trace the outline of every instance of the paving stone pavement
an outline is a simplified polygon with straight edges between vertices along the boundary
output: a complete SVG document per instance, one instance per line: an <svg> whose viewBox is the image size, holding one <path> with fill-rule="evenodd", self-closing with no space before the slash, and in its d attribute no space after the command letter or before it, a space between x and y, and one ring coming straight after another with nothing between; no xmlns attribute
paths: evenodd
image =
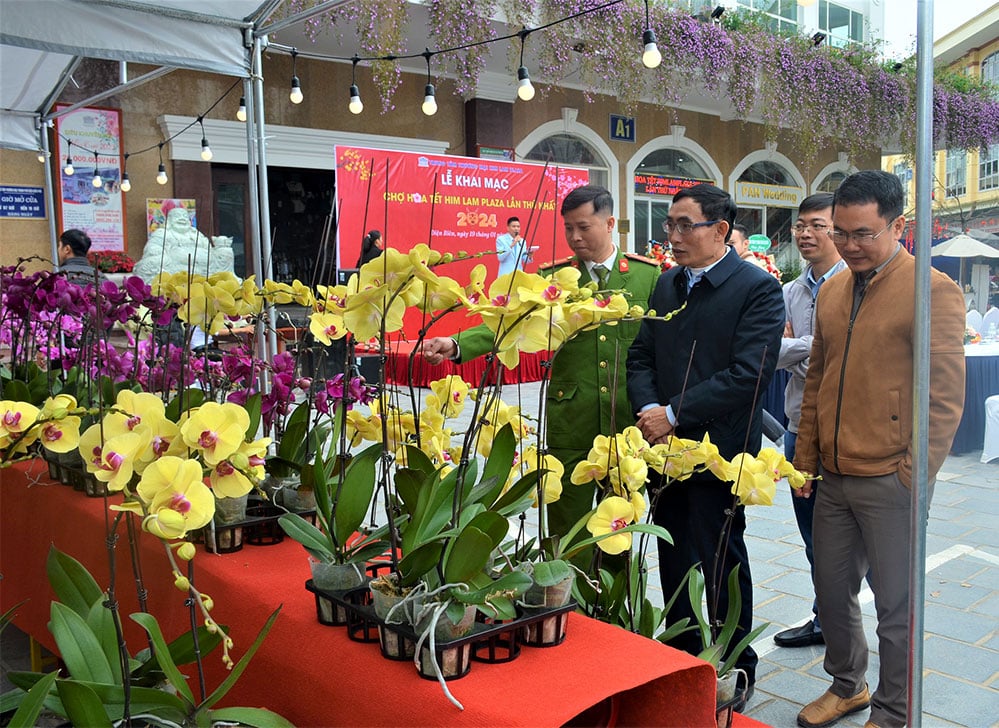
<svg viewBox="0 0 999 728"><path fill-rule="evenodd" d="M965 726L969 728L999 728L999 508L999 460L987 465L979 462L980 451L948 457L937 479L927 528L923 704L923 726ZM754 611L757 623L770 622L753 646L761 657L755 694L745 713L770 726L795 726L798 710L826 690L830 681L823 668L823 647L777 648L772 641L772 634L811 618L812 588L808 568L792 511L790 489L779 486L773 507L748 509L747 540L754 582ZM861 593L865 629L871 649L867 682L877 685L878 662L873 599L868 589ZM3 672L26 668L26 640L15 630L5 630L2 651ZM526 414L537 414L540 384L506 385L503 400L521 406ZM654 551L648 555L651 578L650 598L661 606L663 602L656 575L658 560ZM869 713L863 711L838 722L837 726L862 727ZM452 425L456 432L466 428L471 414L468 407L465 417Z"/></svg>

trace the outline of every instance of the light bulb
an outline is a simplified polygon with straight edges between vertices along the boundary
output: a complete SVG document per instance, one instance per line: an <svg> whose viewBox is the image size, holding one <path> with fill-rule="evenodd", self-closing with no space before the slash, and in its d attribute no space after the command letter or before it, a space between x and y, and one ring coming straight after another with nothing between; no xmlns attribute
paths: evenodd
<svg viewBox="0 0 999 728"><path fill-rule="evenodd" d="M292 87L289 96L290 101L294 104L298 104L302 103L304 96L301 89L299 79L297 76L293 76L292 83Z"/></svg>
<svg viewBox="0 0 999 728"><path fill-rule="evenodd" d="M350 85L350 99L348 107L350 112L355 115L360 114L363 110L363 104L359 94L359 88L355 85Z"/></svg>
<svg viewBox="0 0 999 728"><path fill-rule="evenodd" d="M425 88L425 97L422 106L422 110L425 115L430 116L434 115L437 112L438 108L435 97L435 90L433 84L428 83Z"/></svg>
<svg viewBox="0 0 999 728"><path fill-rule="evenodd" d="M40 151L37 156L39 163L43 163L43 165L46 161L46 156L44 152Z"/></svg>
<svg viewBox="0 0 999 728"><path fill-rule="evenodd" d="M210 161L213 157L213 153L210 147L206 138L203 138L202 141L201 158L206 161Z"/></svg>
<svg viewBox="0 0 999 728"><path fill-rule="evenodd" d="M92 179L92 187L99 188L103 186L103 180L99 172L95 170L95 173Z"/></svg>
<svg viewBox="0 0 999 728"><path fill-rule="evenodd" d="M528 70L525 66L521 66L518 70L518 87L517 94L520 99L524 101L529 101L533 99L535 95L535 90L530 80Z"/></svg>
<svg viewBox="0 0 999 728"><path fill-rule="evenodd" d="M128 174L127 172L123 172L122 179L120 186L120 190L123 192L129 192L131 188L131 185Z"/></svg>
<svg viewBox="0 0 999 728"><path fill-rule="evenodd" d="M160 163L158 168L158 172L156 176L156 182L161 185L166 185L168 178L164 164Z"/></svg>
<svg viewBox="0 0 999 728"><path fill-rule="evenodd" d="M65 165L63 171L68 176L72 176L75 171L72 162L71 157L67 156Z"/></svg>
<svg viewBox="0 0 999 728"><path fill-rule="evenodd" d="M237 120L244 122L247 120L247 116L245 98L241 96L239 106L236 115Z"/></svg>
<svg viewBox="0 0 999 728"><path fill-rule="evenodd" d="M642 55L642 62L644 66L650 69L654 69L660 65L662 60L662 55L657 46L655 32L651 28L644 31L643 36L644 51Z"/></svg>

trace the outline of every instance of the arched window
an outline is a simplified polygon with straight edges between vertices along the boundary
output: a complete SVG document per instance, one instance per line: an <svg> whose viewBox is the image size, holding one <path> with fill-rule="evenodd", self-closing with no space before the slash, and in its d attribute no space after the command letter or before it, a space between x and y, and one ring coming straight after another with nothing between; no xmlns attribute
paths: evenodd
<svg viewBox="0 0 999 728"><path fill-rule="evenodd" d="M643 254L647 253L649 244L654 241L664 241L666 236L662 226L666 219L674 189L656 178L695 180L713 181L712 175L687 151L671 148L661 148L652 151L642 159L635 170L636 180L636 195L634 199L633 228L635 251ZM638 184L639 179L653 180L658 184Z"/></svg>
<svg viewBox="0 0 999 728"><path fill-rule="evenodd" d="M711 176L700 163L693 159L689 153L675 149L658 149L646 156L638 166L638 173L654 174L664 176L710 180Z"/></svg>
<svg viewBox="0 0 999 728"><path fill-rule="evenodd" d="M816 189L817 192L821 192L834 193L843 180L847 177L847 173L840 171L836 171L827 175L819 184Z"/></svg>
<svg viewBox="0 0 999 728"><path fill-rule="evenodd" d="M797 265L798 251L792 241L790 232L791 224L797 213L796 204L777 200L770 202L755 201L748 203L740 203L736 220L747 228L751 234L763 234L770 238L774 245L769 253L774 256L779 268L783 269ZM771 161L758 161L753 163L742 172L738 179L740 183L800 188L795 176L779 162Z"/></svg>
<svg viewBox="0 0 999 728"><path fill-rule="evenodd" d="M591 184L608 186L609 175L607 163L597 151L586 141L576 136L562 133L550 136L535 145L525 157L528 160L539 162L551 162L589 169L589 179Z"/></svg>
<svg viewBox="0 0 999 728"><path fill-rule="evenodd" d="M750 165L739 177L739 181L761 184L765 184L785 186L796 186L797 184L793 176L779 163L768 161L759 161Z"/></svg>

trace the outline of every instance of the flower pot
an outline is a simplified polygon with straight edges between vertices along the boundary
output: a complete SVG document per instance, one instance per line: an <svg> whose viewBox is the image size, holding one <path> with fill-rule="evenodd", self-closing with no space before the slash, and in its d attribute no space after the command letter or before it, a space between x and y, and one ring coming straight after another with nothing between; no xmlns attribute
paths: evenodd
<svg viewBox="0 0 999 728"><path fill-rule="evenodd" d="M716 709L716 721L718 728L727 728L731 727L734 710L734 705L744 698L747 688L747 682L745 672L737 667L722 677L717 678Z"/></svg>
<svg viewBox="0 0 999 728"><path fill-rule="evenodd" d="M541 586L536 583L531 586L525 594L522 600L526 612L530 613L533 609L556 608L565 606L569 601L575 576L571 576L551 586Z"/></svg>
<svg viewBox="0 0 999 728"><path fill-rule="evenodd" d="M285 494L288 491L297 489L301 482L300 475L296 473L286 476L277 476L268 474L261 484L261 488L266 494L269 500L273 503L279 505L283 505Z"/></svg>
<svg viewBox="0 0 999 728"><path fill-rule="evenodd" d="M434 634L436 642L444 642L458 639L468 634L474 625L476 609L474 606L467 606L462 617L457 623L452 621L446 611L441 613L437 621ZM434 612L438 606L438 602L431 602L419 612L420 615L416 625L417 633L422 634L429 630Z"/></svg>
<svg viewBox="0 0 999 728"><path fill-rule="evenodd" d="M247 495L233 498L216 498L216 508L213 522L206 527L205 536L206 549L213 553L230 553L240 550L243 546L243 528L242 523L246 521Z"/></svg>
<svg viewBox="0 0 999 728"><path fill-rule="evenodd" d="M216 498L216 505L214 521L217 525L226 526L245 521L246 517L248 496L244 495L233 498Z"/></svg>
<svg viewBox="0 0 999 728"><path fill-rule="evenodd" d="M353 564L343 564L329 563L310 560L310 564L313 582L317 588L332 591L343 591L361 586L365 579L363 570L360 566Z"/></svg>
<svg viewBox="0 0 999 728"><path fill-rule="evenodd" d="M565 640L569 611L563 611L526 624L523 628L523 640L525 644L536 647L549 647L561 644Z"/></svg>
<svg viewBox="0 0 999 728"><path fill-rule="evenodd" d="M279 491L281 499L280 504L289 511L296 512L314 511L316 507L315 493L312 489L305 490L298 488L285 488Z"/></svg>
<svg viewBox="0 0 999 728"><path fill-rule="evenodd" d="M441 676L446 680L456 679L464 676L469 672L471 665L471 643L464 643L456 646L437 651L436 657L426 644L421 648L418 671L421 676L428 679L437 680L437 673L434 666L435 658L440 670Z"/></svg>

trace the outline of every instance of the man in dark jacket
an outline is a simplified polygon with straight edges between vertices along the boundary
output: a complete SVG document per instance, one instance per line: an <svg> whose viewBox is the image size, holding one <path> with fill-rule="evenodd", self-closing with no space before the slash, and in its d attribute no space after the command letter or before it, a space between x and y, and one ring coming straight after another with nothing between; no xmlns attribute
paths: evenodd
<svg viewBox="0 0 999 728"><path fill-rule="evenodd" d="M660 314L687 307L669 321L644 320L627 357L627 391L645 439L652 444L667 443L672 435L699 440L707 433L723 457L730 459L745 449L756 455L762 440L762 397L774 372L784 328L784 307L780 285L773 275L744 261L727 245L737 209L730 195L713 185L703 184L680 191L674 198L666 222L673 254L679 265L660 276L649 306ZM738 564L741 611L733 645L752 629L752 582L744 537L745 516L743 507L737 507L719 565L715 555L733 499L730 485L705 472L662 488L655 501L654 521L672 534L674 546L659 540L660 572L664 595L672 595L691 566L699 563L704 573L709 605L717 600L719 617L728 611L727 574ZM686 632L670 642L674 646L697 655L703 648L698 632ZM736 666L745 670L750 688L754 685L757 656L750 646L737 659ZM695 616L689 601L681 596L668 613L667 624Z"/></svg>
<svg viewBox="0 0 999 728"><path fill-rule="evenodd" d="M80 286L102 282L104 278L99 272L95 275L95 270L88 260L87 255L91 246L91 240L86 233L78 229L70 229L63 232L59 240L60 244L58 250L59 271L65 274L68 281Z"/></svg>

